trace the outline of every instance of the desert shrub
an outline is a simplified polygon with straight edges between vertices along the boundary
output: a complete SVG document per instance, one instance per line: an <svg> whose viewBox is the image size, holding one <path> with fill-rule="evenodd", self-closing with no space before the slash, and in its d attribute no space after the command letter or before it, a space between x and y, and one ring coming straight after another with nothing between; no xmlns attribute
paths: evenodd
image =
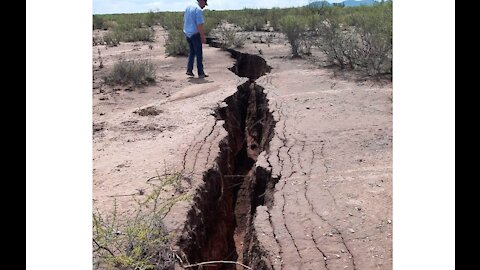
<svg viewBox="0 0 480 270"><path fill-rule="evenodd" d="M230 48L233 44L233 40L235 39L236 31L234 27L229 25L220 25L222 26L218 27L217 32L216 32L220 42L223 49Z"/></svg>
<svg viewBox="0 0 480 270"><path fill-rule="evenodd" d="M183 13L179 12L164 12L162 17L160 21L161 26L166 30L168 31L173 30L182 30L184 22L183 21Z"/></svg>
<svg viewBox="0 0 480 270"><path fill-rule="evenodd" d="M144 17L143 22L147 27L151 27L157 24L158 24L160 16L159 12L149 11L151 12L146 13Z"/></svg>
<svg viewBox="0 0 480 270"><path fill-rule="evenodd" d="M238 28L233 25L224 23L215 30L215 34L218 38L221 43L222 48L225 49L232 47L232 46L236 48L242 48L245 44L246 38L247 38L245 34L240 34L238 30Z"/></svg>
<svg viewBox="0 0 480 270"><path fill-rule="evenodd" d="M311 50L315 42L314 37L308 32L306 32L302 34L299 40L299 50L302 54L307 55L311 55Z"/></svg>
<svg viewBox="0 0 480 270"><path fill-rule="evenodd" d="M282 10L278 8L274 8L270 9L266 17L269 24L274 30L275 31L280 31L280 25L279 21L282 16L280 13L282 12Z"/></svg>
<svg viewBox="0 0 480 270"><path fill-rule="evenodd" d="M96 29L101 29L103 30L105 26L104 24L104 20L101 16L97 15L93 15L93 27L94 31Z"/></svg>
<svg viewBox="0 0 480 270"><path fill-rule="evenodd" d="M154 30L151 28L142 28L142 23L138 19L134 21L125 21L117 25L113 30L115 37L121 42L149 41L154 41Z"/></svg>
<svg viewBox="0 0 480 270"><path fill-rule="evenodd" d="M104 42L109 46L117 46L119 44L119 40L114 32L107 32L103 37L103 42Z"/></svg>
<svg viewBox="0 0 480 270"><path fill-rule="evenodd" d="M358 69L363 70L370 75L375 75L381 73L392 73L392 7L391 2L388 2L367 7L343 8L335 7L326 11L323 21L317 24L317 33L321 38L317 43L320 49L326 54L329 61L340 66L342 68Z"/></svg>
<svg viewBox="0 0 480 270"><path fill-rule="evenodd" d="M239 26L246 31L259 31L263 29L266 23L266 21L264 17L243 17L239 23Z"/></svg>
<svg viewBox="0 0 480 270"><path fill-rule="evenodd" d="M142 28L151 27L159 22L161 15L159 12L150 11L146 13L123 14L104 15L106 19L114 21L120 25L128 25L134 28Z"/></svg>
<svg viewBox="0 0 480 270"><path fill-rule="evenodd" d="M141 60L133 61L120 60L119 62L115 63L113 69L104 79L107 84L130 84L136 85L147 84L155 81L155 73L156 69L154 65L148 60Z"/></svg>
<svg viewBox="0 0 480 270"><path fill-rule="evenodd" d="M355 62L356 66L366 70L369 75L375 75L381 73L391 73L392 63L392 4L391 2L371 6L373 7L361 7L357 8L358 11L351 15L349 22L354 28L359 41L358 44L358 57Z"/></svg>
<svg viewBox="0 0 480 270"><path fill-rule="evenodd" d="M300 40L301 37L306 31L305 21L302 18L290 15L284 17L279 21L282 32L286 35L289 42L291 46L293 57L299 57Z"/></svg>
<svg viewBox="0 0 480 270"><path fill-rule="evenodd" d="M110 30L105 42L110 45L115 45L121 42L148 41L154 41L154 31L152 27L158 20L159 13L149 12L150 13L128 14L94 15L94 27L101 27L105 30Z"/></svg>
<svg viewBox="0 0 480 270"><path fill-rule="evenodd" d="M167 55L174 56L182 56L188 55L189 51L189 47L183 32L183 14L179 12L164 12L160 23L167 32L167 36L165 46L165 50Z"/></svg>
<svg viewBox="0 0 480 270"><path fill-rule="evenodd" d="M319 24L317 29L321 40L316 41L318 46L325 54L329 62L339 65L343 69L347 67L354 68L353 57L355 50L355 40L352 32L347 29L343 30L343 26L339 23L338 17L333 16L327 18Z"/></svg>
<svg viewBox="0 0 480 270"><path fill-rule="evenodd" d="M263 30L267 22L267 16L268 10L264 9L243 9L245 10L233 11L228 11L228 13L225 13L224 19L231 23L232 23L240 27L246 31L258 31Z"/></svg>
<svg viewBox="0 0 480 270"><path fill-rule="evenodd" d="M233 38L233 43L232 45L236 48L243 48L247 39L247 35L239 33L236 33L234 39Z"/></svg>
<svg viewBox="0 0 480 270"><path fill-rule="evenodd" d="M211 12L206 12L205 15L205 22L204 26L205 30L205 33L207 36L211 34L212 30L218 27L221 22L221 19L219 15Z"/></svg>
<svg viewBox="0 0 480 270"><path fill-rule="evenodd" d="M174 29L176 30L170 30L168 31L168 35L165 46L166 50L166 54L170 56L174 56L181 55L185 56L189 54L189 47L182 29L180 30Z"/></svg>
<svg viewBox="0 0 480 270"><path fill-rule="evenodd" d="M105 20L104 23L104 28L103 28L104 30L115 29L118 25L118 23L114 21L110 20Z"/></svg>
<svg viewBox="0 0 480 270"><path fill-rule="evenodd" d="M305 19L306 25L309 31L315 31L318 25L318 24L321 20L321 16L318 14L313 14L315 15L311 15L307 17L305 17Z"/></svg>
<svg viewBox="0 0 480 270"><path fill-rule="evenodd" d="M124 25L120 24L120 25L116 24L113 28L113 30L108 31L103 37L104 42L110 46L115 46L122 42L148 41L149 42L154 41L154 30L151 28L136 28L132 25Z"/></svg>
<svg viewBox="0 0 480 270"><path fill-rule="evenodd" d="M182 185L181 181L185 179L179 172L169 176L159 176L155 179L161 184L152 184L153 190L143 201L134 196L143 194L131 194L137 205L131 218L119 218L115 201L113 212L103 216L99 211L93 214L93 250L94 268L127 270L134 269L149 269L154 270L173 269L175 258L173 252L169 248L174 235L165 228L163 221L164 217L177 202L190 200L192 196L177 188ZM175 189L175 195L162 199L162 194Z"/></svg>
<svg viewBox="0 0 480 270"><path fill-rule="evenodd" d="M125 30L115 29L114 33L118 40L125 42L146 41L153 41L154 39L154 33L153 29L149 28L130 28L132 29Z"/></svg>

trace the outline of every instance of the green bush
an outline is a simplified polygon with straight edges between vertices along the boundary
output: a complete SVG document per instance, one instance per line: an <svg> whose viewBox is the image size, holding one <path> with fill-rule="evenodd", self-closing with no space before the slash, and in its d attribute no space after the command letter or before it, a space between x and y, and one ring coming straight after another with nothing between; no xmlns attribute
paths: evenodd
<svg viewBox="0 0 480 270"><path fill-rule="evenodd" d="M151 27L157 24L158 24L160 16L161 15L157 12L151 11L144 15L143 23L148 27Z"/></svg>
<svg viewBox="0 0 480 270"><path fill-rule="evenodd" d="M215 36L217 36L220 42L223 49L226 49L231 47L240 48L244 47L246 39L246 35L238 32L238 28L233 25L227 25L223 24L215 30Z"/></svg>
<svg viewBox="0 0 480 270"><path fill-rule="evenodd" d="M300 39L305 33L306 29L305 20L300 17L295 16L291 15L287 15L289 16L284 17L279 21L282 32L286 35L289 42L291 46L293 57L299 57Z"/></svg>
<svg viewBox="0 0 480 270"><path fill-rule="evenodd" d="M393 37L392 28L392 4L390 2L368 7L360 7L350 18L350 24L355 28L359 41L357 50L359 51L359 58L356 62L356 65L361 68L366 70L369 75L375 75L381 73L391 73L392 65L392 41Z"/></svg>
<svg viewBox="0 0 480 270"><path fill-rule="evenodd" d="M101 16L97 15L93 15L93 27L94 31L96 29L101 29L103 30L105 26L104 25L104 20Z"/></svg>
<svg viewBox="0 0 480 270"><path fill-rule="evenodd" d="M175 261L173 251L169 248L174 235L165 228L163 221L164 217L177 202L189 200L193 197L179 189L185 177L179 173L168 176L151 178L161 183L153 185L153 191L143 200L137 199L136 196L145 194L131 194L137 205L131 218L118 218L116 200L111 214L103 215L99 212L93 214L93 250L94 268L129 270L134 269L155 270L172 269ZM162 194L173 189L176 195L167 199L161 199Z"/></svg>
<svg viewBox="0 0 480 270"><path fill-rule="evenodd" d="M183 23L184 25L183 18L183 13L179 12L164 12L161 18L160 23L163 28L168 31L173 30L183 30Z"/></svg>
<svg viewBox="0 0 480 270"><path fill-rule="evenodd" d="M206 15L205 18L205 22L204 26L205 30L205 33L207 36L211 34L212 30L216 28L220 25L221 21L218 16L216 16L211 13L205 13L210 15L211 16Z"/></svg>
<svg viewBox="0 0 480 270"><path fill-rule="evenodd" d="M186 40L185 35L183 32L183 30L179 30L175 29L176 30L169 30L168 33L168 37L165 46L167 55L172 56L185 56L189 54L189 46Z"/></svg>
<svg viewBox="0 0 480 270"><path fill-rule="evenodd" d="M306 32L304 33L303 33L299 40L299 44L300 46L299 50L302 54L307 55L311 55L311 50L314 44L315 43L314 38L310 33Z"/></svg>
<svg viewBox="0 0 480 270"><path fill-rule="evenodd" d="M265 28L264 27L266 23L264 17L243 17L240 22L239 25L240 27L246 31L260 31Z"/></svg>
<svg viewBox="0 0 480 270"><path fill-rule="evenodd" d="M120 84L124 85L129 84L138 85L151 83L155 81L155 73L156 69L154 65L148 60L129 61L121 60L119 62L115 63L113 69L104 79L106 83L112 85L116 84Z"/></svg>
<svg viewBox="0 0 480 270"><path fill-rule="evenodd" d="M127 42L144 41L148 41L150 42L154 40L154 33L153 29L149 28L134 28L127 30L123 31L119 29L115 29L114 34L115 32L115 35L119 41Z"/></svg>
<svg viewBox="0 0 480 270"><path fill-rule="evenodd" d="M154 30L150 27L155 24L159 15L153 12L141 14L125 14L103 15L93 15L93 25L94 29L98 29L111 30L104 38L105 42L110 45L116 45L120 42L149 41L154 41Z"/></svg>
<svg viewBox="0 0 480 270"><path fill-rule="evenodd" d="M280 20L283 16L283 10L279 8L273 8L269 10L267 15L266 17L269 24L274 30L275 31L280 31L280 24L279 22Z"/></svg>
<svg viewBox="0 0 480 270"><path fill-rule="evenodd" d="M111 32L107 32L103 37L103 41L109 46L117 46L119 43L119 41L115 33Z"/></svg>
<svg viewBox="0 0 480 270"><path fill-rule="evenodd" d="M332 63L337 64L342 68L358 69L363 70L369 75L373 75L392 72L392 2L386 2L372 6L349 8L344 8L336 7L328 9L323 20L317 24L317 32L321 39L316 43L327 56Z"/></svg>
<svg viewBox="0 0 480 270"><path fill-rule="evenodd" d="M243 9L245 10L233 11L226 11L222 19L224 19L227 21L240 27L245 31L258 31L263 30L267 22L267 16L268 10L264 9Z"/></svg>
<svg viewBox="0 0 480 270"><path fill-rule="evenodd" d="M106 20L104 23L104 28L102 29L106 30L110 30L115 29L118 25L119 24L115 21L110 20Z"/></svg>
<svg viewBox="0 0 480 270"><path fill-rule="evenodd" d="M339 65L343 69L347 67L354 68L353 60L355 51L355 41L354 37L348 29L344 30L339 21L339 16L329 16L319 24L317 29L321 40L317 40L317 45L325 54L330 63Z"/></svg>

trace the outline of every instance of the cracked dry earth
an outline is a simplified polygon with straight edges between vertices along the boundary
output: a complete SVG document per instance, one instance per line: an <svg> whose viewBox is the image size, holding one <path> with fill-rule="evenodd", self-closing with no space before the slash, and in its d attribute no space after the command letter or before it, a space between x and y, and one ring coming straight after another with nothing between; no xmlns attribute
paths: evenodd
<svg viewBox="0 0 480 270"><path fill-rule="evenodd" d="M147 181L159 173L179 171L185 175L184 189L194 195L192 200L179 202L171 210L164 221L177 237L175 248L185 262L192 263L220 260L241 262L254 269L392 269L392 82L362 78L358 75L316 65L309 59L291 59L284 38L278 33L271 45L249 43L239 51L223 51L214 47L204 47L205 66L210 77L203 79L185 77L186 58L164 57L164 30L158 29L155 43L124 43L116 47L94 46L93 111L93 188L94 208L102 212L111 210L116 199L120 213L127 217L134 205L131 196L142 197L149 186ZM150 59L157 67L157 84L138 89L105 86L100 80L118 59ZM235 264L211 264L207 269L244 269ZM104 68L97 67L101 56ZM312 57L323 58L318 51Z"/></svg>

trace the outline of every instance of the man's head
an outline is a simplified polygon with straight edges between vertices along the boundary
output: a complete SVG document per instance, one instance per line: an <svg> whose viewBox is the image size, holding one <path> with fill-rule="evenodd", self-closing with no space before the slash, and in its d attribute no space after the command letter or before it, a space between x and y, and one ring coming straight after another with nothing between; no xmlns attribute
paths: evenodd
<svg viewBox="0 0 480 270"><path fill-rule="evenodd" d="M206 6L208 5L207 2L207 0L197 0L199 5L202 9Z"/></svg>

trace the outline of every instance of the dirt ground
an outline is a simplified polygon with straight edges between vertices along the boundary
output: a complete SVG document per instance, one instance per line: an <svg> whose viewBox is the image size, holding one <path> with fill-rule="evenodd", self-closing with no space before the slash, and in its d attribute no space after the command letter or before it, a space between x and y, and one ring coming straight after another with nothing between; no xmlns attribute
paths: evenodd
<svg viewBox="0 0 480 270"><path fill-rule="evenodd" d="M241 51L262 56L273 69L270 73L258 79L255 83L264 88L270 111L275 121L271 141L255 162L255 166L264 168L277 183L272 188L270 200L255 208L248 232L255 235L255 247L262 251L255 260L262 260L271 269L392 269L392 83L387 80L367 78L352 72L343 72L323 64L321 52L315 51L310 58L294 59L289 58L290 49L285 39L277 33L271 44L259 43L260 37L271 33L254 33ZM192 181L189 190L193 192L204 184L206 171L217 166L216 159L221 151L219 144L228 134L223 125L213 114L226 98L232 96L247 79L238 77L228 69L234 62L229 53L213 47L204 46L204 66L210 77L205 79L189 78L185 75L186 57L165 57L165 32L157 27L155 43L123 43L116 47L93 45L93 190L94 208L102 212L111 211L116 199L120 214L128 216L135 204L129 195L143 196L141 190L149 190L147 180L159 173L179 171L187 173ZM119 59L131 60L150 59L157 67L155 84L139 88L105 85L102 79ZM185 201L177 203L165 220L168 228L181 234L184 229L192 202ZM244 246L241 233L234 236L239 259L254 251ZM95 30L93 35L102 35L101 31Z"/></svg>

